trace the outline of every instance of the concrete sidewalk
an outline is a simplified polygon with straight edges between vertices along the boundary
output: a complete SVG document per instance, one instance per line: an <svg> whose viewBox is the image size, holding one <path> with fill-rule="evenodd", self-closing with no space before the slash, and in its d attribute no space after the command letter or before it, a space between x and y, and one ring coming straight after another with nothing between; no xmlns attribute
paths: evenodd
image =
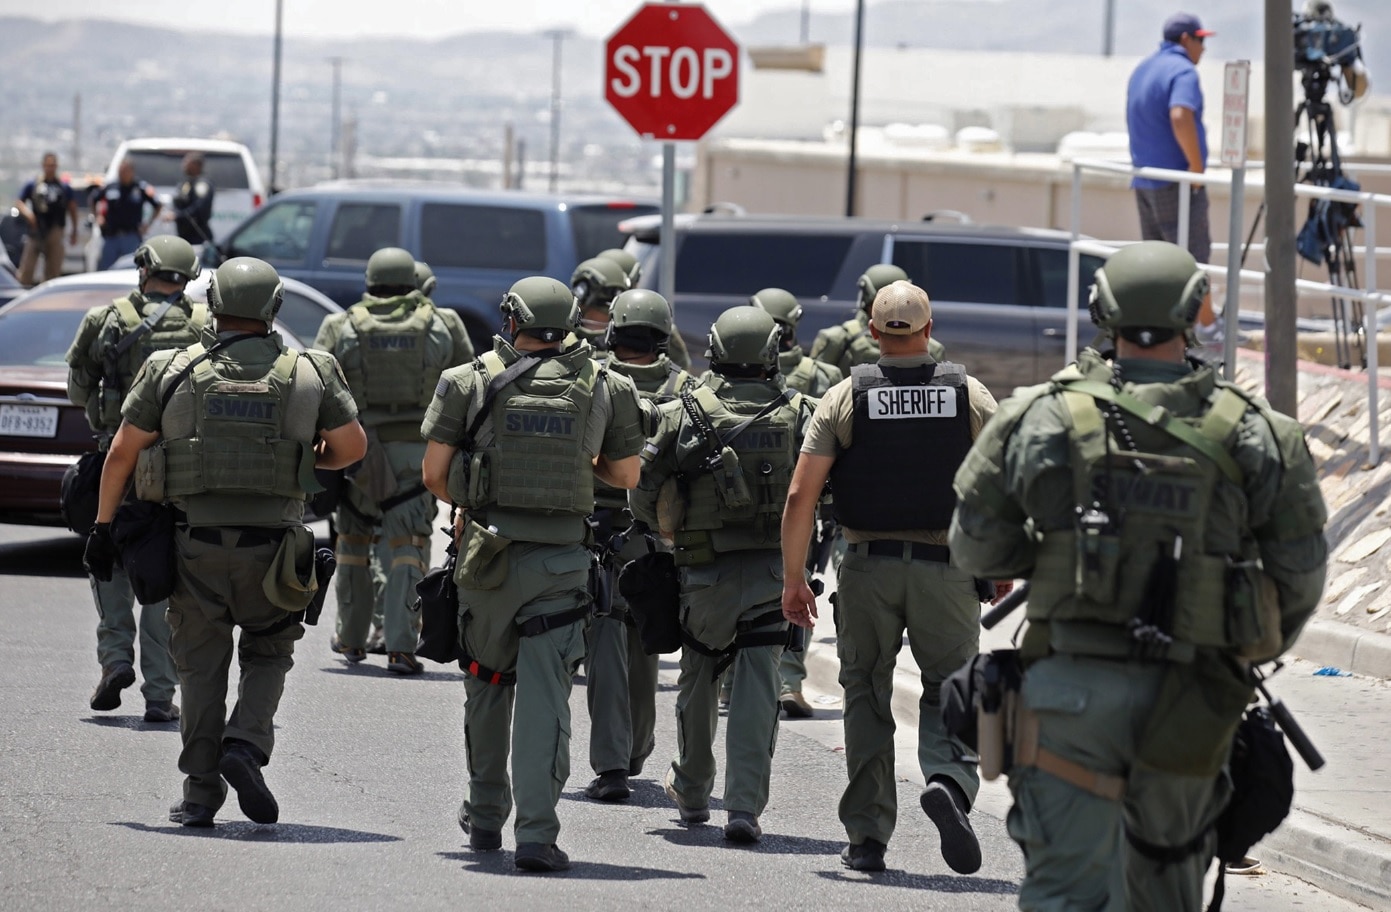
<svg viewBox="0 0 1391 912"><path fill-rule="evenodd" d="M1252 851L1268 868L1297 877L1334 894L1379 910L1391 908L1391 791L1391 682L1371 677L1315 677L1318 664L1293 659L1267 686L1285 701L1327 760L1325 768L1312 774L1295 754L1296 785L1295 808L1280 828ZM808 648L806 692L814 706L839 707L842 693L837 680L839 671L830 606L823 597L820 616ZM899 774L920 780L915 759L916 729L921 689L918 670L905 644L896 670L893 706L899 729ZM976 807L994 816L1004 817L1011 802L1004 778L992 783L984 783ZM1022 614L983 635L982 649L1007 647Z"/></svg>

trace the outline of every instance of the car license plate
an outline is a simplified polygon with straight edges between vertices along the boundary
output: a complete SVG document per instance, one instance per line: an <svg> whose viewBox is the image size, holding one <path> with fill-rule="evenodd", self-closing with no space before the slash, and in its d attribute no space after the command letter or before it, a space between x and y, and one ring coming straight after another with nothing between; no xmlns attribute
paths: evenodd
<svg viewBox="0 0 1391 912"><path fill-rule="evenodd" d="M59 408L51 406L13 405L0 405L0 435L7 436L49 438L55 437L58 430Z"/></svg>

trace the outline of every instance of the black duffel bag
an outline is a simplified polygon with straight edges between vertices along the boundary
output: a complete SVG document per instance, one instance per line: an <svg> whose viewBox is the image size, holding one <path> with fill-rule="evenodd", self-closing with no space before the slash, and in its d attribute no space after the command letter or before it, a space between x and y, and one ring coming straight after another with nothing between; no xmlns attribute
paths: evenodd
<svg viewBox="0 0 1391 912"><path fill-rule="evenodd" d="M143 501L134 501L121 504L111 523L111 538L121 557L122 565L128 576L135 596L140 604L147 605L167 600L175 589L176 568L174 540L175 515L173 505Z"/></svg>
<svg viewBox="0 0 1391 912"><path fill-rule="evenodd" d="M67 527L72 531L82 535L88 534L95 523L98 509L101 476L106 456L105 451L92 451L84 454L64 472L60 492L60 513Z"/></svg>
<svg viewBox="0 0 1391 912"><path fill-rule="evenodd" d="M414 608L421 615L421 630L415 654L441 664L457 662L462 656L460 642L458 589L454 579L458 549L452 540L446 551L444 566L429 570L416 584L417 597Z"/></svg>
<svg viewBox="0 0 1391 912"><path fill-rule="evenodd" d="M618 587L625 600L641 640L644 652L648 655L658 655L678 651L682 645L680 618L680 594L678 577L673 555L669 552L658 551L649 543L650 552L627 563L619 574Z"/></svg>

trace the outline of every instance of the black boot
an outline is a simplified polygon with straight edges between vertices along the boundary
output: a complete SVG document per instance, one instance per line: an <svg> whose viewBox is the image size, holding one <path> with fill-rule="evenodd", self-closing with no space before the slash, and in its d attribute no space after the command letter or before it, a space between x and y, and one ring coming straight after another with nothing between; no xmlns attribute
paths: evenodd
<svg viewBox="0 0 1391 912"><path fill-rule="evenodd" d="M264 781L261 770L266 761L264 754L250 743L232 739L223 742L223 754L219 766L220 774L237 793L239 806L244 814L253 822L267 824L278 822L278 804Z"/></svg>

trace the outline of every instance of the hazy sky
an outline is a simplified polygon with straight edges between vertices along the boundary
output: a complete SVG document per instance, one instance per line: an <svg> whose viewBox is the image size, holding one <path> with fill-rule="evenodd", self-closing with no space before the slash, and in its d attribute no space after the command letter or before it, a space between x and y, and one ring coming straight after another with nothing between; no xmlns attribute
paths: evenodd
<svg viewBox="0 0 1391 912"><path fill-rule="evenodd" d="M524 30L561 26L573 27L588 35L605 37L641 4L635 0L284 0L284 33L298 37L367 37L374 34L406 35L419 37L495 29ZM107 0L45 0L41 5L29 0L0 0L0 15L38 16L45 19L102 18L151 23L187 28L202 22L219 31L268 32L273 31L275 0L130 0L118 3ZM705 5L717 19L728 25L744 22L769 9L800 9L803 0L705 0ZM853 9L854 0L811 0L813 10L846 11Z"/></svg>

